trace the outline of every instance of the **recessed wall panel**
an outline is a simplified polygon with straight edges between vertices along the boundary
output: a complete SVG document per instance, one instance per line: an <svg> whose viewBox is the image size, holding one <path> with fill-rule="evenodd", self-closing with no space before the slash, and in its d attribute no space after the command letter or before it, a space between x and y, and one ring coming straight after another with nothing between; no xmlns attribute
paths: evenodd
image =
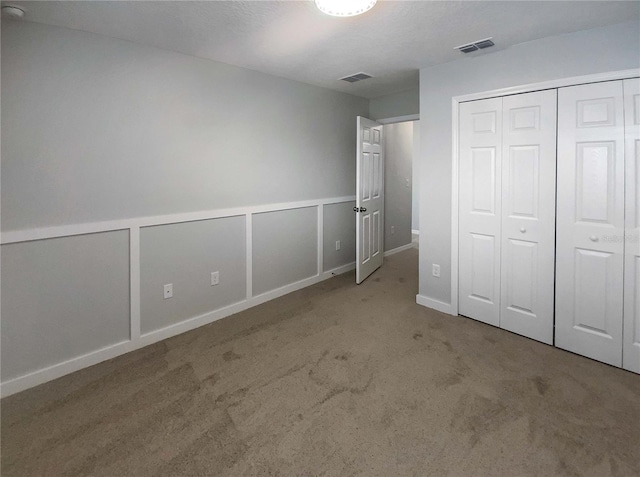
<svg viewBox="0 0 640 477"><path fill-rule="evenodd" d="M140 234L141 308L141 330L143 334L169 326L241 301L246 298L246 261L245 216L230 217L141 228ZM163 298L163 286L169 283L173 284L173 297L168 300ZM211 287L211 272L219 272L219 284Z"/></svg>
<svg viewBox="0 0 640 477"><path fill-rule="evenodd" d="M2 245L2 273L1 370L3 382L98 350L130 339L129 240L129 231L108 232Z"/></svg>
<svg viewBox="0 0 640 477"><path fill-rule="evenodd" d="M255 295L279 288L313 276L317 274L318 260L317 246L318 248L317 207L304 208L257 214L253 214L253 291Z"/></svg>
<svg viewBox="0 0 640 477"><path fill-rule="evenodd" d="M323 270L328 271L344 265L350 264L354 262L356 257L356 224L357 214L353 210L356 204L355 202L347 202L343 203L325 205L323 213L323 233L324 237ZM340 240L340 250L336 250L336 241Z"/></svg>

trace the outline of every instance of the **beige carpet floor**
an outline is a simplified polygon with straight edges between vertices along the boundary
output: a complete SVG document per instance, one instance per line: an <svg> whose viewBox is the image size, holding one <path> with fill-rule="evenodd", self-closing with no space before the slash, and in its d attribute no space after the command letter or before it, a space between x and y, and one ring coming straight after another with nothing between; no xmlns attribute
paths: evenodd
<svg viewBox="0 0 640 477"><path fill-rule="evenodd" d="M284 476L636 476L640 474L640 376L629 373L462 317L455 318L416 305L417 279L417 250L412 250L386 258L384 267L358 287L351 272L201 328L2 400L2 476L215 476L279 475Z"/></svg>

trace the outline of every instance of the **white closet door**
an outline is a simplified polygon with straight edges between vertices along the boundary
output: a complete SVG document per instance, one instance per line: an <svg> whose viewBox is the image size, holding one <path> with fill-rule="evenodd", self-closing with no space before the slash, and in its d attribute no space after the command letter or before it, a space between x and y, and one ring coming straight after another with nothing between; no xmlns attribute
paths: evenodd
<svg viewBox="0 0 640 477"><path fill-rule="evenodd" d="M501 168L502 98L462 103L459 107L459 277L459 313L486 323L498 326L500 313L500 259L501 217Z"/></svg>
<svg viewBox="0 0 640 477"><path fill-rule="evenodd" d="M624 80L625 121L626 197L626 236L625 249L626 253L625 276L624 333L623 344L623 368L640 374L640 79Z"/></svg>
<svg viewBox="0 0 640 477"><path fill-rule="evenodd" d="M556 346L613 365L622 366L623 281L624 242L616 239L624 235L624 136L622 80L559 89L558 96L558 158L556 300Z"/></svg>
<svg viewBox="0 0 640 477"><path fill-rule="evenodd" d="M553 344L554 316L555 232L556 148L556 121L557 89L539 92L503 97L502 193L502 246L500 327L549 344Z"/></svg>

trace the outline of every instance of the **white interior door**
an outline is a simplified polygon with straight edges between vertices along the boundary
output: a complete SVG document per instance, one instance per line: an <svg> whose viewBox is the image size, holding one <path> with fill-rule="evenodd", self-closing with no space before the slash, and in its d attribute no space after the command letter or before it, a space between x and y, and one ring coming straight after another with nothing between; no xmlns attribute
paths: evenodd
<svg viewBox="0 0 640 477"><path fill-rule="evenodd" d="M383 264L383 255L384 185L384 168L383 125L363 117L357 117L357 164L356 183L357 197L355 210L356 214L356 281L358 285Z"/></svg>
<svg viewBox="0 0 640 477"><path fill-rule="evenodd" d="M625 214L626 218L625 265L625 295L624 318L623 359L623 368L640 374L640 79L628 79L623 82L625 109L625 135L626 193Z"/></svg>
<svg viewBox="0 0 640 477"><path fill-rule="evenodd" d="M486 323L498 326L500 313L500 259L502 180L500 173L501 169L502 143L502 97L459 104L459 295L459 313Z"/></svg>
<svg viewBox="0 0 640 477"><path fill-rule="evenodd" d="M624 137L622 80L564 88L558 92L558 164L556 298L556 346L617 366L622 365L622 343L624 242L618 239L624 235Z"/></svg>
<svg viewBox="0 0 640 477"><path fill-rule="evenodd" d="M500 327L549 344L553 344L554 315L555 234L556 144L556 109L557 89L503 97L502 174L502 229Z"/></svg>

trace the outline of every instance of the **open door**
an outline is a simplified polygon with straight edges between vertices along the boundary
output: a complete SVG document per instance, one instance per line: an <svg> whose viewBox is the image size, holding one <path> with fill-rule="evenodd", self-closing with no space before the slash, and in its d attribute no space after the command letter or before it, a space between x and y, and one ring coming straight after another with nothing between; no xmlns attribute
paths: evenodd
<svg viewBox="0 0 640 477"><path fill-rule="evenodd" d="M384 164L383 131L382 125L374 121L358 116L357 121L357 159L356 182L357 197L355 210L356 214L356 281L358 285L383 264L384 214Z"/></svg>

